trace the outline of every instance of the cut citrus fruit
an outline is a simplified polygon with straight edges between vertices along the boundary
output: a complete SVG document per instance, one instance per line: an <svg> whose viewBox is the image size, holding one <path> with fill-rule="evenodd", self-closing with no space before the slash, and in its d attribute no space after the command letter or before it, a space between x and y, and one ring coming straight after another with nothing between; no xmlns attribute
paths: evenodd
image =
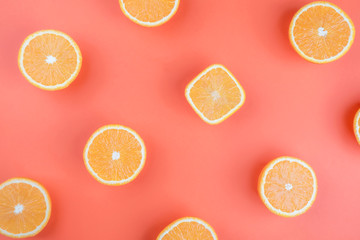
<svg viewBox="0 0 360 240"><path fill-rule="evenodd" d="M301 160L291 157L280 157L267 164L260 175L258 185L258 190L261 198L265 205L271 212L284 217L293 217L305 213L312 205L315 199L317 192L317 182L315 174L311 167L306 163Z"/></svg>
<svg viewBox="0 0 360 240"><path fill-rule="evenodd" d="M301 8L294 16L290 25L289 34L290 42L298 54L308 61L315 63L327 63L338 59L344 55L350 48L354 40L355 34L355 29L353 23L347 14L338 7L331 3L319 1L308 4Z"/></svg>
<svg viewBox="0 0 360 240"><path fill-rule="evenodd" d="M238 110L243 104L245 100L245 93L242 87L228 69L221 65L216 64L207 68L188 84L185 91L185 95L190 105L201 118L206 122L210 124L217 124L223 121Z"/></svg>
<svg viewBox="0 0 360 240"><path fill-rule="evenodd" d="M67 35L59 31L51 30L42 30L29 35L24 41L20 49L18 59L18 64L21 72L28 81L35 86L45 90L59 90L65 88L71 84L77 76L80 70L82 62L82 58L80 50L77 44Z"/></svg>
<svg viewBox="0 0 360 240"><path fill-rule="evenodd" d="M136 132L129 128L119 125L107 125L99 129L91 136L86 145L84 151L84 161L87 169L96 180L104 184L111 185L122 185L130 182L135 179L142 169L145 163L146 153L144 142Z"/></svg>
<svg viewBox="0 0 360 240"><path fill-rule="evenodd" d="M353 125L355 136L356 138L358 143L360 144L360 109L359 109L356 114L354 120Z"/></svg>
<svg viewBox="0 0 360 240"><path fill-rule="evenodd" d="M6 236L14 238L22 238L34 236L40 232L46 225L50 217L51 209L51 205L50 198L45 188L41 185L33 180L22 178L14 178L5 182L0 185L0 233Z"/></svg>
<svg viewBox="0 0 360 240"><path fill-rule="evenodd" d="M200 219L192 217L185 217L175 221L169 225L161 232L157 238L157 240L218 240L216 233L210 225L204 221Z"/></svg>
<svg viewBox="0 0 360 240"><path fill-rule="evenodd" d="M126 17L127 17L134 22L140 25L147 27L152 27L161 25L168 21L176 12L178 8L180 0L119 0L120 5L122 10Z"/></svg>

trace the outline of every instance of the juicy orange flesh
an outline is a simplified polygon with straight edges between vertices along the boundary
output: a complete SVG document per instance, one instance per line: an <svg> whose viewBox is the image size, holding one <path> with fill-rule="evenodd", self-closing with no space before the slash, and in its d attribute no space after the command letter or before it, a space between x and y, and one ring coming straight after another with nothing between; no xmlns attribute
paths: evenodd
<svg viewBox="0 0 360 240"><path fill-rule="evenodd" d="M142 159L141 146L138 140L130 133L124 130L116 129L110 129L106 130L95 138L89 148L88 155L89 163L94 172L102 179L108 181L118 181L126 179L132 176L139 167ZM114 152L119 152L118 159L112 157Z"/></svg>
<svg viewBox="0 0 360 240"><path fill-rule="evenodd" d="M227 72L220 68L215 68L210 71L201 77L193 86L190 91L190 96L194 104L199 111L202 112L205 117L210 120L215 120L219 119L225 115L239 104L241 100L241 93L238 87L234 81Z"/></svg>
<svg viewBox="0 0 360 240"><path fill-rule="evenodd" d="M178 240L176 239L182 240L186 239L187 240L211 240L215 239L212 236L211 232L207 229L206 230L205 226L196 222L185 222L181 223L175 227L162 238L162 240Z"/></svg>
<svg viewBox="0 0 360 240"><path fill-rule="evenodd" d="M359 114L356 114L355 119L356 125L355 123L354 129L356 138L360 141L360 129L358 129L356 128L360 126L360 118Z"/></svg>
<svg viewBox="0 0 360 240"><path fill-rule="evenodd" d="M297 210L303 209L311 199L314 189L313 184L314 180L310 171L299 163L287 161L283 161L278 163L269 171L265 181L264 190L265 195L268 200L273 207L287 213L291 213ZM287 184L291 184L292 187L289 191L285 188Z"/></svg>
<svg viewBox="0 0 360 240"><path fill-rule="evenodd" d="M0 228L10 233L15 234L25 233L30 232L34 230L41 224L45 217L46 213L46 204L45 199L43 195L39 189L28 184L24 183L14 183L4 187L4 188L0 190ZM15 208L19 203L24 207L22 212L17 214L14 213Z"/></svg>
<svg viewBox="0 0 360 240"><path fill-rule="evenodd" d="M76 69L77 63L77 55L75 50L68 40L61 36L53 34L47 33L34 38L29 43L24 52L24 56L23 65L27 74L35 81L46 86L54 86L63 83L69 79ZM56 57L56 62L49 64L46 61L49 56Z"/></svg>
<svg viewBox="0 0 360 240"><path fill-rule="evenodd" d="M315 6L302 13L296 21L293 33L295 41L299 48L305 55L318 60L323 60L337 55L347 46L349 39L351 30L348 24L341 15L332 8L327 6ZM319 32L319 28L323 28L323 34L326 30L327 32L326 36L320 36Z"/></svg>
<svg viewBox="0 0 360 240"><path fill-rule="evenodd" d="M122 0L125 6L125 8L129 13L130 15L143 22L156 22L162 20L162 19L170 14L175 5L175 0Z"/></svg>

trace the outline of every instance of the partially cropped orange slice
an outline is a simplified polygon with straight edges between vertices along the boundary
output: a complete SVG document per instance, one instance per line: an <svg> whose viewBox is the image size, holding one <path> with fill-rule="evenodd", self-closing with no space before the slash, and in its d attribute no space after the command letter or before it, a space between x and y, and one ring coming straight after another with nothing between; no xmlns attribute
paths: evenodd
<svg viewBox="0 0 360 240"><path fill-rule="evenodd" d="M356 138L358 143L360 144L360 109L359 109L356 114L354 118L353 126L354 132Z"/></svg>
<svg viewBox="0 0 360 240"><path fill-rule="evenodd" d="M127 17L134 22L140 25L147 27L152 27L161 25L171 19L176 12L178 8L180 0L119 0L120 5L121 9L125 15Z"/></svg>
<svg viewBox="0 0 360 240"><path fill-rule="evenodd" d="M319 63L326 63L334 61L343 56L350 48L354 40L355 34L355 28L353 23L347 14L334 4L322 1L320 2L313 2L302 7L294 16L290 25L289 34L290 42L299 55L310 62Z"/></svg>
<svg viewBox="0 0 360 240"><path fill-rule="evenodd" d="M32 180L23 178L14 178L5 182L0 185L0 233L6 236L14 238L22 238L34 236L40 232L46 225L50 217L51 209L51 205L50 198L45 188L38 183Z"/></svg>
<svg viewBox="0 0 360 240"><path fill-rule="evenodd" d="M130 128L119 125L107 125L99 129L91 136L86 145L84 151L84 160L86 168L95 179L103 184L112 185L122 185L130 182L135 179L142 169L145 163L146 153L144 142L136 132Z"/></svg>
<svg viewBox="0 0 360 240"><path fill-rule="evenodd" d="M59 90L65 88L71 84L77 76L81 68L82 60L80 49L73 39L64 33L53 30L42 30L34 33L28 36L23 43L19 51L18 62L19 68L24 77L32 84L35 86L45 90Z"/></svg>
<svg viewBox="0 0 360 240"><path fill-rule="evenodd" d="M317 182L315 174L312 168L305 162L296 158L290 157L281 157L274 160L265 166L259 178L258 189L261 198L267 208L272 212L278 215L286 217L293 217L305 213L312 205L315 199L317 192Z"/></svg>
<svg viewBox="0 0 360 240"><path fill-rule="evenodd" d="M222 65L216 64L207 68L188 84L185 91L185 95L190 105L201 118L206 122L210 124L217 124L223 121L236 112L243 104L245 100L245 93L242 87L229 70Z"/></svg>
<svg viewBox="0 0 360 240"><path fill-rule="evenodd" d="M169 225L161 232L157 238L157 240L218 240L216 233L210 225L204 221L200 219L192 217L186 217L177 220Z"/></svg>

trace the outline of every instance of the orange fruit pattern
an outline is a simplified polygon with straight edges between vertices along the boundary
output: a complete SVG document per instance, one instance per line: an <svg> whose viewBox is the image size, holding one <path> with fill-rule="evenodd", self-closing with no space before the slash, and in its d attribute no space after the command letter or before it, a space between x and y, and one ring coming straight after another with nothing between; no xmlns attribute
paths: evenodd
<svg viewBox="0 0 360 240"><path fill-rule="evenodd" d="M121 9L125 15L127 17L134 22L140 25L147 27L152 27L161 25L170 20L177 10L180 2L180 0L119 0L120 5Z"/></svg>
<svg viewBox="0 0 360 240"><path fill-rule="evenodd" d="M0 233L9 237L18 238L22 238L34 236L40 232L46 225L50 217L51 209L51 205L50 198L45 188L38 183L32 180L23 178L14 178L5 182L0 185Z"/></svg>
<svg viewBox="0 0 360 240"><path fill-rule="evenodd" d="M130 182L135 179L142 169L145 163L146 153L144 142L136 132L129 128L119 125L107 125L99 129L91 136L86 145L84 151L84 160L86 168L95 179L104 184L111 185L122 185Z"/></svg>
<svg viewBox="0 0 360 240"><path fill-rule="evenodd" d="M313 2L303 7L295 14L290 25L289 33L290 41L295 50L304 58L310 62L319 63L325 63L337 60L345 54L350 48L354 40L355 34L355 27L348 15L334 4L326 2Z"/></svg>
<svg viewBox="0 0 360 240"><path fill-rule="evenodd" d="M183 239L190 240L218 240L216 233L210 225L204 221L200 219L192 217L186 217L177 220L169 225L161 232L157 238L157 240L185 240Z"/></svg>
<svg viewBox="0 0 360 240"><path fill-rule="evenodd" d="M190 105L201 118L206 122L210 124L217 124L222 122L234 113L244 104L245 98L245 93L242 87L231 73L223 65L216 64L207 68L188 84L185 91L185 95Z"/></svg>
<svg viewBox="0 0 360 240"><path fill-rule="evenodd" d="M77 76L80 71L82 62L82 58L80 50L76 43L66 34L55 30L43 30L32 34L26 38L21 47L19 52L18 61L19 68L24 77L32 84L35 86L45 90L59 90L65 88L71 84Z"/></svg>
<svg viewBox="0 0 360 240"><path fill-rule="evenodd" d="M317 191L317 181L314 172L310 166L301 160L291 157L281 157L274 160L267 165L263 170L259 178L258 191L263 202L270 211L278 215L286 217L292 217L305 213L311 206L315 199Z"/></svg>

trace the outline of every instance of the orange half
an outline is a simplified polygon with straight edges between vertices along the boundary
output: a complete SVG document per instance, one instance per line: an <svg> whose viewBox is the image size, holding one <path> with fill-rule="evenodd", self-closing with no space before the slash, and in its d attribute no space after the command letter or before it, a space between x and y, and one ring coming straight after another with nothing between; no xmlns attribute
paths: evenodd
<svg viewBox="0 0 360 240"><path fill-rule="evenodd" d="M122 185L133 181L141 171L145 163L146 153L144 142L138 134L133 130L127 127L119 125L107 125L99 129L91 136L86 145L84 151L84 160L86 168L95 179L103 184L112 185Z"/></svg>
<svg viewBox="0 0 360 240"><path fill-rule="evenodd" d="M80 50L77 44L67 34L54 30L42 30L34 33L28 36L24 41L20 49L18 57L18 62L19 68L24 77L32 84L37 87L42 89L51 91L63 89L69 86L75 79L80 71L82 63L82 58Z"/></svg>
<svg viewBox="0 0 360 240"><path fill-rule="evenodd" d="M291 22L289 30L289 35L290 41L293 47L300 56L309 61L315 63L326 63L334 61L341 57L350 49L355 37L355 27L349 16L342 10L334 4L327 2L320 1L318 2L313 2L302 7L294 16Z"/></svg>
<svg viewBox="0 0 360 240"><path fill-rule="evenodd" d="M240 84L229 70L222 65L216 64L207 68L188 84L185 90L185 95L187 100L196 113L208 124L219 124L233 114L244 104L245 98L245 92Z"/></svg>
<svg viewBox="0 0 360 240"><path fill-rule="evenodd" d="M119 0L120 6L122 11L125 15L127 17L132 21L140 25L147 27L153 27L161 25L170 20L176 12L179 6L180 0Z"/></svg>
<svg viewBox="0 0 360 240"><path fill-rule="evenodd" d="M191 217L185 217L175 221L169 225L161 232L157 238L157 240L185 240L183 239L190 240L218 240L217 236L213 228L209 224L202 220L197 218Z"/></svg>
<svg viewBox="0 0 360 240"><path fill-rule="evenodd" d="M51 205L50 198L45 188L41 185L33 180L22 178L14 178L5 182L0 185L0 233L6 236L14 238L23 238L37 235L46 225L50 217L51 211Z"/></svg>
<svg viewBox="0 0 360 240"><path fill-rule="evenodd" d="M317 192L317 182L315 174L312 168L305 162L296 158L290 157L281 157L274 160L267 164L260 175L258 185L258 191L261 198L267 208L275 214L285 217L293 217L305 213L312 205L315 200Z"/></svg>
<svg viewBox="0 0 360 240"><path fill-rule="evenodd" d="M356 138L358 143L360 144L360 109L359 109L356 114L354 118L353 126L354 132Z"/></svg>

